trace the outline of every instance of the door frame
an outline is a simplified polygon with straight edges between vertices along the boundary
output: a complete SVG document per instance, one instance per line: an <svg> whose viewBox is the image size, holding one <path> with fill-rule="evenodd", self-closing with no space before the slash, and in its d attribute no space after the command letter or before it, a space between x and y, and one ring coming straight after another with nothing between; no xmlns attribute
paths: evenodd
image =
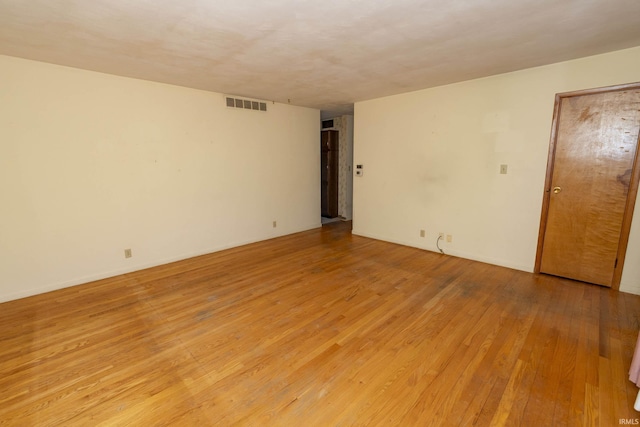
<svg viewBox="0 0 640 427"><path fill-rule="evenodd" d="M640 89L640 82L627 84L616 85L556 94L550 139L541 216L534 272L540 273L544 241L550 202L551 182L553 174L558 126L562 99L572 97L627 90ZM617 254L617 261L614 271L611 289L619 290L632 220L640 178L640 131L632 167L632 171L623 218Z"/></svg>

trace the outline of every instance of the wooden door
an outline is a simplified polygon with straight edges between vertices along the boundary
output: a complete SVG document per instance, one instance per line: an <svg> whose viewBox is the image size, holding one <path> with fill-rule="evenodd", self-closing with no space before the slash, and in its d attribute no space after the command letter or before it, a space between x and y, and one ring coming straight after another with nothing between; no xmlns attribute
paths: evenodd
<svg viewBox="0 0 640 427"><path fill-rule="evenodd" d="M640 85L623 86L557 95L552 136L538 249L537 268L540 272L616 288L619 284L638 182L638 172L636 155L640 122Z"/></svg>
<svg viewBox="0 0 640 427"><path fill-rule="evenodd" d="M339 131L322 131L321 136L321 216L329 218L333 218L338 216L338 178L339 140L338 142Z"/></svg>

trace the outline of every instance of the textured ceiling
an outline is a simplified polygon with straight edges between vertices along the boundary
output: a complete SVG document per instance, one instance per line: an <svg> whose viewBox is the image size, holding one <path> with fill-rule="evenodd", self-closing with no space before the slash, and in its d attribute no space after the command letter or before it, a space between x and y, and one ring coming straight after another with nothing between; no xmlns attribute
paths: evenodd
<svg viewBox="0 0 640 427"><path fill-rule="evenodd" d="M354 102L606 52L640 45L640 0L325 0L321 1L285 0L0 0L0 53L91 70L236 95L322 109L324 117L352 112Z"/></svg>

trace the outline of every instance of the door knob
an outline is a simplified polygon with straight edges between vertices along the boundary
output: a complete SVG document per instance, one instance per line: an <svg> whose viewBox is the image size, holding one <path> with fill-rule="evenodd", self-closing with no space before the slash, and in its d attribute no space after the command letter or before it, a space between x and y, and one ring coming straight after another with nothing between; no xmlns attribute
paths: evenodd
<svg viewBox="0 0 640 427"><path fill-rule="evenodd" d="M556 194L560 193L562 190L562 188L557 186L553 188L553 192Z"/></svg>

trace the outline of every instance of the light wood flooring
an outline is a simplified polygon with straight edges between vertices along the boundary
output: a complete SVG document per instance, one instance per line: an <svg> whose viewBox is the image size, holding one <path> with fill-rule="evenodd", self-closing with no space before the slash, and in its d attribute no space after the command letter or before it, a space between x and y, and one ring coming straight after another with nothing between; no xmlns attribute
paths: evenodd
<svg viewBox="0 0 640 427"><path fill-rule="evenodd" d="M617 426L640 418L632 407L638 389L626 378L639 327L640 297L595 286L507 269L351 235L348 223L341 222L313 230L7 303L0 304L0 426L153 426L157 425L200 426L246 425L251 426L490 426Z"/></svg>

